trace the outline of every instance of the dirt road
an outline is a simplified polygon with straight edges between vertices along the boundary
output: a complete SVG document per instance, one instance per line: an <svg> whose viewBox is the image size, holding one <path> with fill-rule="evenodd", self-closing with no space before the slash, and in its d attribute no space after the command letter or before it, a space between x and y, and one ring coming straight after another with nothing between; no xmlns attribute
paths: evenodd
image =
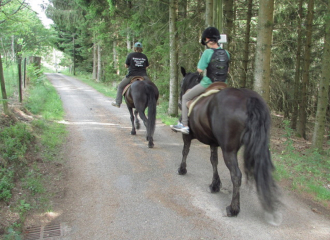
<svg viewBox="0 0 330 240"><path fill-rule="evenodd" d="M224 190L216 194L208 193L208 187L212 178L212 169L209 159L209 147L194 140L187 162L188 175L181 176L176 173L181 159L182 144L181 135L171 131L169 127L157 122L154 140L156 145L152 150L146 146L144 125L135 136L131 136L129 113L124 103L120 109L111 106L112 99L104 96L76 79L59 74L46 74L56 88L63 102L66 113L65 123L68 127L69 137L65 154L65 196L55 201L53 222L62 223L62 236L56 239L188 239L250 239L257 240L276 239L280 240L287 239L330 239L330 220L321 214L313 212L310 207L283 190L282 200L284 205L282 210L283 220L281 226L275 227L266 222L254 188L248 187L243 179L241 190L241 211L238 217L230 218L225 216L225 208L230 203L232 186L227 168L223 163L220 150L218 167Z"/></svg>

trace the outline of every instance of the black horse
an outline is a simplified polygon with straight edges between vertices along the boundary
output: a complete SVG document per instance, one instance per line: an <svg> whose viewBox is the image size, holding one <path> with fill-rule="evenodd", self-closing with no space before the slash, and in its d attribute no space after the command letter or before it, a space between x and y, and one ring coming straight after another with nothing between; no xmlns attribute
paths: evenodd
<svg viewBox="0 0 330 240"><path fill-rule="evenodd" d="M277 188L272 176L273 166L269 149L270 112L267 105L260 95L250 89L228 87L214 94L200 99L194 106L189 116L189 121L190 135L182 134L184 143L182 161L177 173L181 175L186 174L186 161L192 139L195 138L201 142L210 146L211 154L210 158L213 169L213 178L210 187L211 192L219 192L222 184L217 170L218 160L218 146L222 149L223 157L226 165L229 170L233 186L232 201L230 205L226 208L227 216L238 216L240 209L240 190L242 174L238 165L237 154L241 146L245 145L244 156L244 161L245 171L248 180L255 179L257 189L260 201L264 209L272 218L278 216L276 212L279 201L277 195ZM180 101L185 92L200 82L201 79L198 73L186 73L184 68L180 68L184 77L181 84Z"/></svg>
<svg viewBox="0 0 330 240"><path fill-rule="evenodd" d="M149 142L148 145L149 148L153 148L154 145L153 140L153 135L155 130L156 120L156 110L157 102L159 95L158 89L154 83L148 80L141 80L144 78L141 78L133 82L124 94L125 101L127 105L128 109L130 113L130 118L132 123L132 127L131 134L136 136L136 129L140 129L140 122L139 124L138 113L143 122L147 130L146 139ZM148 118L146 117L145 112L146 107L148 110ZM133 108L135 109L133 115ZM133 123L135 118L135 124Z"/></svg>

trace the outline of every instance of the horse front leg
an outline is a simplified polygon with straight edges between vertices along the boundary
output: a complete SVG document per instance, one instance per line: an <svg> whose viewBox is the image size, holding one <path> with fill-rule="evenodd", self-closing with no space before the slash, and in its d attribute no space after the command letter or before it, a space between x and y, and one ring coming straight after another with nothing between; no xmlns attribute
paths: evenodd
<svg viewBox="0 0 330 240"><path fill-rule="evenodd" d="M224 151L223 152L224 160L227 167L229 169L232 182L233 186L232 200L230 205L226 208L227 216L229 217L236 216L239 214L240 210L240 190L242 174L239 168L237 158L237 152L232 152L228 153Z"/></svg>
<svg viewBox="0 0 330 240"><path fill-rule="evenodd" d="M213 171L213 175L212 182L209 187L212 193L219 192L222 184L219 176L217 168L218 164L218 147L216 146L210 146L211 153L210 160L212 165Z"/></svg>
<svg viewBox="0 0 330 240"><path fill-rule="evenodd" d="M129 112L130 114L130 118L132 126L131 135L136 135L136 131L134 123L134 119L133 110L131 107L128 107Z"/></svg>
<svg viewBox="0 0 330 240"><path fill-rule="evenodd" d="M178 170L178 174L181 175L185 175L187 172L186 166L186 162L187 156L189 152L192 139L191 135L182 134L183 139L184 143L183 149L182 152L182 161Z"/></svg>
<svg viewBox="0 0 330 240"><path fill-rule="evenodd" d="M140 124L138 116L138 112L135 108L134 112L135 118L135 125L137 130L141 129L140 128Z"/></svg>

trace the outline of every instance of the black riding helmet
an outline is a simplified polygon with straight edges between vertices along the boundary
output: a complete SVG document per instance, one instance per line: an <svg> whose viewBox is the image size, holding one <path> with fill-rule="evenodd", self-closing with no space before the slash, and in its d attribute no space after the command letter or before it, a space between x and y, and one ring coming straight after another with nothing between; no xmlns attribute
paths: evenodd
<svg viewBox="0 0 330 240"><path fill-rule="evenodd" d="M209 38L210 40L218 42L218 40L220 40L221 36L220 38L220 33L218 29L214 27L209 27L205 29L202 35L201 42L202 45L206 45L206 41L205 43L206 38Z"/></svg>

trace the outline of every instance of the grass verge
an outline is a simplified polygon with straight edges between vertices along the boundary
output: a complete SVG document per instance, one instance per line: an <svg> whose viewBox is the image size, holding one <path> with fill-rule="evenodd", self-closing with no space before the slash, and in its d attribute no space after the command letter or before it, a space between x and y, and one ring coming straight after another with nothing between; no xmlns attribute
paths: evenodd
<svg viewBox="0 0 330 240"><path fill-rule="evenodd" d="M273 152L274 163L276 168L275 177L277 181L286 183L285 185L291 190L303 195L309 195L313 200L318 202L328 208L330 208L330 150L328 149L321 154L316 150L308 148L301 150L295 147L293 139L293 130L289 128L290 122L284 120L284 130L283 139L287 139L283 142L284 148L281 152Z"/></svg>
<svg viewBox="0 0 330 240"><path fill-rule="evenodd" d="M65 125L57 123L58 120L62 120L64 115L64 111L62 107L62 103L54 88L48 81L41 71L29 66L28 73L30 80L25 96L26 100L23 105L15 104L15 108L11 109L13 113L9 116L1 115L0 122L0 150L3 154L0 157L0 204L1 208L0 215L0 237L2 233L4 239L21 239L21 233L26 216L32 212L44 212L52 208L50 201L54 194L48 190L54 179L49 179L50 171L54 174L61 174L60 168L62 160L58 152L58 148L62 145L65 139L66 135Z"/></svg>

